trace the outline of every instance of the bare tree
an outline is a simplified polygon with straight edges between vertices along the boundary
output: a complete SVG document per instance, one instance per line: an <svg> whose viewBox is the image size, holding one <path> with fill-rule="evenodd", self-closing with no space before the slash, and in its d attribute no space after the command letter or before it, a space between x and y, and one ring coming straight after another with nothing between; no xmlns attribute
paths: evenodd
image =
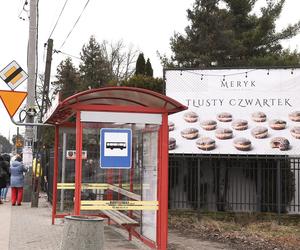
<svg viewBox="0 0 300 250"><path fill-rule="evenodd" d="M133 45L126 46L122 40L115 42L109 42L104 40L101 45L102 52L106 59L109 63L110 67L110 72L112 77L115 81L119 82L123 80L127 80L129 78L134 74L135 68L135 64L139 51L133 47Z"/></svg>

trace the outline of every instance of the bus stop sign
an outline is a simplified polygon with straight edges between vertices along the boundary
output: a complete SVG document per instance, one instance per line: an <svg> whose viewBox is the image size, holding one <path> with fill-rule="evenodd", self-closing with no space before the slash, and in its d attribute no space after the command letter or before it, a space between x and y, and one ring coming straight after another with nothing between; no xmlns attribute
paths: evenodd
<svg viewBox="0 0 300 250"><path fill-rule="evenodd" d="M127 169L131 168L132 146L132 130L130 129L101 128L100 133L100 167L108 169Z"/></svg>

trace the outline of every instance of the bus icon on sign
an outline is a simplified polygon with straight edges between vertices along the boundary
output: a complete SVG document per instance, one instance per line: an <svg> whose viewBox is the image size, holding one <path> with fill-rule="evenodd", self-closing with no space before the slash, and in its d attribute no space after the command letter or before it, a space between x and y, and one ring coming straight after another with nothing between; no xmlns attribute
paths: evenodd
<svg viewBox="0 0 300 250"><path fill-rule="evenodd" d="M124 142L106 142L106 148L113 150L114 149L120 149L122 150L126 148L126 143Z"/></svg>

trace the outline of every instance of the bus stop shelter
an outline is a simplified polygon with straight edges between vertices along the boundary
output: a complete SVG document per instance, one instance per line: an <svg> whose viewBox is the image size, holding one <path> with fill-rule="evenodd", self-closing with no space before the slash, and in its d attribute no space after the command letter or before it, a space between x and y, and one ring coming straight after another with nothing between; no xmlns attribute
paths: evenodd
<svg viewBox="0 0 300 250"><path fill-rule="evenodd" d="M45 116L44 122L55 126L54 161L52 212L52 223L55 224L55 218L62 218L67 215L90 215L106 217L109 223L119 224L129 232L129 241L133 235L152 248L167 249L168 224L168 115L185 110L185 106L168 97L146 89L126 87L109 87L107 88L93 89L78 93L64 100L56 99Z"/></svg>

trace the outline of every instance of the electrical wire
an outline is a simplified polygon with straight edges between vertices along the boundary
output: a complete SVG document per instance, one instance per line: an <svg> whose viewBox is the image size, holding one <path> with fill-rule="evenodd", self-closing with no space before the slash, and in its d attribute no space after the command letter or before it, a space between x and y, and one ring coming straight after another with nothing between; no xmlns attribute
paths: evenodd
<svg viewBox="0 0 300 250"><path fill-rule="evenodd" d="M199 75L203 77L206 76L215 77L213 76L219 77L232 76L236 75L240 75L244 74L246 77L247 79L247 74L253 71L255 71L258 69L252 69L250 70L241 72L225 74L226 75L222 74L210 74L200 73L189 70L180 70L181 72L181 76L183 72L186 73L197 75Z"/></svg>
<svg viewBox="0 0 300 250"><path fill-rule="evenodd" d="M61 10L57 20L50 34L48 39L50 39L53 33L56 28L59 21L63 12L68 1L69 0L66 0Z"/></svg>
<svg viewBox="0 0 300 250"><path fill-rule="evenodd" d="M28 1L26 0L25 0L21 10L18 16L18 18L24 21L25 21L25 18L21 17L21 14L24 12L22 11L28 12L28 10L24 7L28 5Z"/></svg>
<svg viewBox="0 0 300 250"><path fill-rule="evenodd" d="M91 0L87 0L87 1L82 10L79 16L73 26L68 34L60 47L60 49L63 47L70 35L73 31L74 29L81 17L88 4L90 1Z"/></svg>
<svg viewBox="0 0 300 250"><path fill-rule="evenodd" d="M68 53L64 52L60 50L56 50L54 49L53 53L55 53L60 54L58 53L74 58L80 60L82 60L80 57L72 55Z"/></svg>

